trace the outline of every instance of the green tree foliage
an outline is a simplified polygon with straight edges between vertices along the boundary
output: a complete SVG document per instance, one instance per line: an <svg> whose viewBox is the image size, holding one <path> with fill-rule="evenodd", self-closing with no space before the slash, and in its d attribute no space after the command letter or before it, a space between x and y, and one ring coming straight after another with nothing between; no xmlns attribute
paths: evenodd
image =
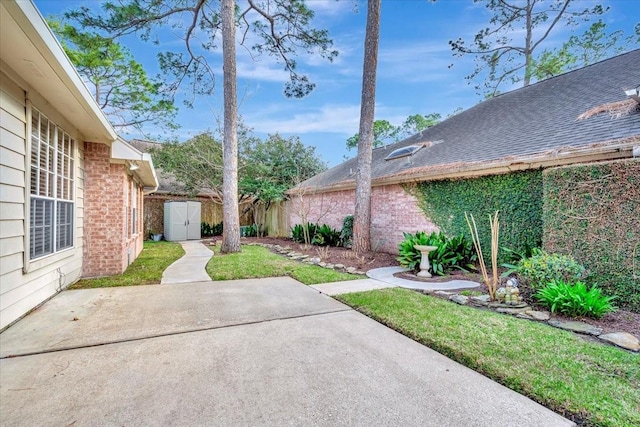
<svg viewBox="0 0 640 427"><path fill-rule="evenodd" d="M175 50L161 52L158 57L160 68L171 81L170 87L174 90L186 83L190 84L189 91L193 96L212 93L215 81L213 69L208 61L209 53L219 48L221 27L220 1L211 0L123 0L118 1L105 1L102 5L102 11L97 12L84 6L68 12L64 15L84 27L102 30L115 39L130 34L136 34L143 40L159 44L159 31L164 30L170 31L184 41L182 50L174 44ZM257 57L264 54L274 57L290 75L290 81L285 84L284 91L287 96L304 97L316 87L305 75L299 73L296 58L302 51L332 60L337 56L337 51L331 49L333 44L326 30L320 30L312 27L314 13L303 0L249 0L236 7L236 25L239 37L238 43L253 52Z"/></svg>
<svg viewBox="0 0 640 427"><path fill-rule="evenodd" d="M290 80L283 86L286 97L304 97L316 87L306 76L298 73L296 57L303 52L332 60L337 54L326 30L319 30L312 27L313 11L306 6L304 0L247 0L240 6L233 0L120 0L116 2L108 1L102 4L103 13L95 13L87 7L81 7L66 14L67 18L76 20L82 26L101 29L116 38L129 34L137 34L143 40L157 39L160 29L165 29L184 41L181 49L159 53L159 63L162 70L172 81L172 89L176 90L186 82L190 83L191 101L198 95L212 93L215 81L213 70L207 58L215 51L222 35L225 126L223 142L223 215L225 227L222 242L222 253L241 251L238 206L238 145L236 135L237 118L236 69L236 42L250 50L254 56L266 55L275 58L289 74Z"/></svg>
<svg viewBox="0 0 640 427"><path fill-rule="evenodd" d="M212 194L221 199L222 195L223 163L222 158L222 145L219 139L211 132L207 131L198 135L183 143L173 142L163 144L158 148L152 149L151 152L155 165L163 171L172 174L185 188L190 194L197 194L203 192Z"/></svg>
<svg viewBox="0 0 640 427"><path fill-rule="evenodd" d="M373 147L379 147L384 145L385 143L393 141L393 138L396 131L396 127L392 125L389 121L385 120L375 120L373 124L373 133L374 137L373 142ZM350 150L357 147L360 139L359 133L357 133L347 139L347 148Z"/></svg>
<svg viewBox="0 0 640 427"><path fill-rule="evenodd" d="M439 113L431 113L426 115L416 114L408 116L402 124L396 128L395 139L400 140L409 137L440 122L442 118Z"/></svg>
<svg viewBox="0 0 640 427"><path fill-rule="evenodd" d="M135 61L129 50L112 39L93 32L83 31L69 24L49 19L48 23L59 39L63 48L87 85L92 91L95 99L116 129L134 128L144 133L144 126L149 125L166 129L174 129L178 126L173 122L177 111L169 93L165 92L165 88L161 80L150 78L140 63Z"/></svg>
<svg viewBox="0 0 640 427"><path fill-rule="evenodd" d="M285 138L278 134L270 135L264 141L254 136L242 123L239 127L238 140L240 148L239 163L239 190L241 199L245 200L250 198L257 202L269 203L284 200L286 191L301 182L327 169L327 167L315 151L315 147L306 147L297 136ZM184 143L174 142L166 143L151 151L155 164L165 172L171 173L192 194L203 192L208 193L217 198L222 198L223 166L221 135L208 131L195 136Z"/></svg>
<svg viewBox="0 0 640 427"><path fill-rule="evenodd" d="M488 26L482 29L475 35L472 43L468 44L461 38L448 41L455 56L473 55L476 62L475 70L466 78L470 81L479 78L483 80L476 83L476 89L488 96L497 95L502 84L512 84L520 82L526 87L537 74L535 55L543 49L542 43L554 33L556 28L573 27L601 15L608 10L601 5L590 5L570 0L550 0L545 2L536 0L517 1L497 0L473 0L477 3L482 3L491 15ZM558 56L555 60L562 60L563 56Z"/></svg>
<svg viewBox="0 0 640 427"><path fill-rule="evenodd" d="M327 165L322 161L315 151L315 147L306 147L297 136L285 138L277 134L267 136L267 140L253 139L241 155L244 166L239 184L240 192L245 195L249 195L262 202L268 204L275 201L280 201L286 198L285 192L289 189L303 181L327 169Z"/></svg>
<svg viewBox="0 0 640 427"><path fill-rule="evenodd" d="M374 136L373 145L374 148L382 146L386 144L396 142L419 132L438 123L441 119L440 113L431 113L426 115L418 114L410 115L400 125L395 126L387 120L375 120L373 124L373 132ZM347 148L350 150L357 147L359 139L359 132L347 139Z"/></svg>
<svg viewBox="0 0 640 427"><path fill-rule="evenodd" d="M615 31L611 33L607 32L606 24L601 20L594 22L581 36L573 35L559 48L543 51L539 57L532 62L532 75L535 79L542 80L575 69L580 68L626 51L635 44L640 43L640 33L635 36L625 36L622 30ZM638 25L636 31L640 29Z"/></svg>

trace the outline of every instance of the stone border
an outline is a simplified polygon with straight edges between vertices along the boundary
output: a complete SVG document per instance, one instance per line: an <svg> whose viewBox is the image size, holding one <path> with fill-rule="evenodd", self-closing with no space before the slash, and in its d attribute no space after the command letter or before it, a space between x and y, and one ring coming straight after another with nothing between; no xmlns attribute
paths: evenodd
<svg viewBox="0 0 640 427"><path fill-rule="evenodd" d="M496 312L515 316L518 318L545 323L551 326L576 333L595 337L604 343L611 344L623 349L637 353L640 352L640 340L635 336L625 332L616 332L602 335L602 329L595 327L583 322L575 321L561 321L551 318L551 314L546 311L537 311L525 303L511 304L504 304L489 301L489 295L474 296L468 297L459 293L450 292L442 290L408 288L444 298L461 305L468 305L480 308L490 309ZM247 246L261 246L267 248L292 260L329 269L336 270L356 275L367 276L368 274L351 267L346 267L341 264L323 263L320 257L313 257L295 252L289 247L265 243L251 242ZM405 270L400 267L386 267L378 270L389 269ZM369 276L375 280L380 280L373 276ZM395 283L396 286L407 287Z"/></svg>
<svg viewBox="0 0 640 427"><path fill-rule="evenodd" d="M348 273L356 275L366 276L365 272L358 270L354 267L347 267L340 263L336 264L328 263L323 262L319 256L313 257L308 255L295 252L289 247L282 247L281 245L255 242L245 244L248 246L261 246L272 250L277 253L287 257L290 259L311 265L315 265L324 268Z"/></svg>
<svg viewBox="0 0 640 427"><path fill-rule="evenodd" d="M489 295L474 296L468 297L462 294L444 291L436 291L431 294L444 298L461 305L468 305L480 308L490 309L499 313L511 315L523 319L545 323L551 326L576 333L596 337L601 341L636 353L640 352L640 340L636 337L626 332L617 332L606 334L602 334L602 329L595 327L584 322L576 321L562 321L551 318L551 314L546 311L538 311L529 306L525 303L511 304L506 304L489 301Z"/></svg>

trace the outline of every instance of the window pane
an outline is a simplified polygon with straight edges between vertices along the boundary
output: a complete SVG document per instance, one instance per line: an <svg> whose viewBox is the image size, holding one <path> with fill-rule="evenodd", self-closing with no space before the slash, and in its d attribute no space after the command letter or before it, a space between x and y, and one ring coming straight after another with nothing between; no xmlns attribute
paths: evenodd
<svg viewBox="0 0 640 427"><path fill-rule="evenodd" d="M31 132L33 137L39 137L39 119L40 115L37 111L33 110L32 111L32 127Z"/></svg>
<svg viewBox="0 0 640 427"><path fill-rule="evenodd" d="M39 136L42 142L46 143L47 142L48 128L48 120L44 117L41 114L40 119L40 134Z"/></svg>
<svg viewBox="0 0 640 427"><path fill-rule="evenodd" d="M31 201L30 240L31 240L30 251L30 258L33 259L53 252L53 229L52 225L53 209L53 201L34 198L32 196Z"/></svg>
<svg viewBox="0 0 640 427"><path fill-rule="evenodd" d="M73 246L73 204L68 202L58 202L57 205L56 226L57 236L57 241L56 250L64 249Z"/></svg>

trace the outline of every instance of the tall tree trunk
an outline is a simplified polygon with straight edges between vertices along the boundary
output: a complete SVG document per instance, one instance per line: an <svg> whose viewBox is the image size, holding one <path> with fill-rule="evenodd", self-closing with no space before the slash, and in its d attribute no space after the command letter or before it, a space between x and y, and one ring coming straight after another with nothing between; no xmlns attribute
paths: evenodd
<svg viewBox="0 0 640 427"><path fill-rule="evenodd" d="M532 54L533 20L533 5L531 1L532 0L528 0L526 7L526 25L525 47L524 51L525 59L525 69L523 87L530 85L532 73L531 65L532 67Z"/></svg>
<svg viewBox="0 0 640 427"><path fill-rule="evenodd" d="M223 51L224 120L223 153L223 220L224 224L221 251L224 253L241 252L240 237L238 191L238 153L237 130L237 106L236 73L235 28L235 0L221 0Z"/></svg>
<svg viewBox="0 0 640 427"><path fill-rule="evenodd" d="M381 0L369 0L367 10L367 21L364 51L363 78L357 161L356 190L356 198L353 233L353 250L357 253L371 251L370 231L371 213L371 174L372 148L374 136L373 127L375 112L375 97L380 15L380 6Z"/></svg>

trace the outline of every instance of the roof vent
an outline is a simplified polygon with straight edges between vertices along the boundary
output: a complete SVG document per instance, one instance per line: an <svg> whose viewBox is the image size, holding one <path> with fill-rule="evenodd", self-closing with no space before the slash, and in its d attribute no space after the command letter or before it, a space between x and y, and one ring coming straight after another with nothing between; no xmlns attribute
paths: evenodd
<svg viewBox="0 0 640 427"><path fill-rule="evenodd" d="M630 98L634 100L639 104L640 104L640 85L633 89L625 90L626 95Z"/></svg>
<svg viewBox="0 0 640 427"><path fill-rule="evenodd" d="M403 147L395 150L388 155L384 160L391 160L404 157L410 156L425 146L422 144L420 145L412 145Z"/></svg>

